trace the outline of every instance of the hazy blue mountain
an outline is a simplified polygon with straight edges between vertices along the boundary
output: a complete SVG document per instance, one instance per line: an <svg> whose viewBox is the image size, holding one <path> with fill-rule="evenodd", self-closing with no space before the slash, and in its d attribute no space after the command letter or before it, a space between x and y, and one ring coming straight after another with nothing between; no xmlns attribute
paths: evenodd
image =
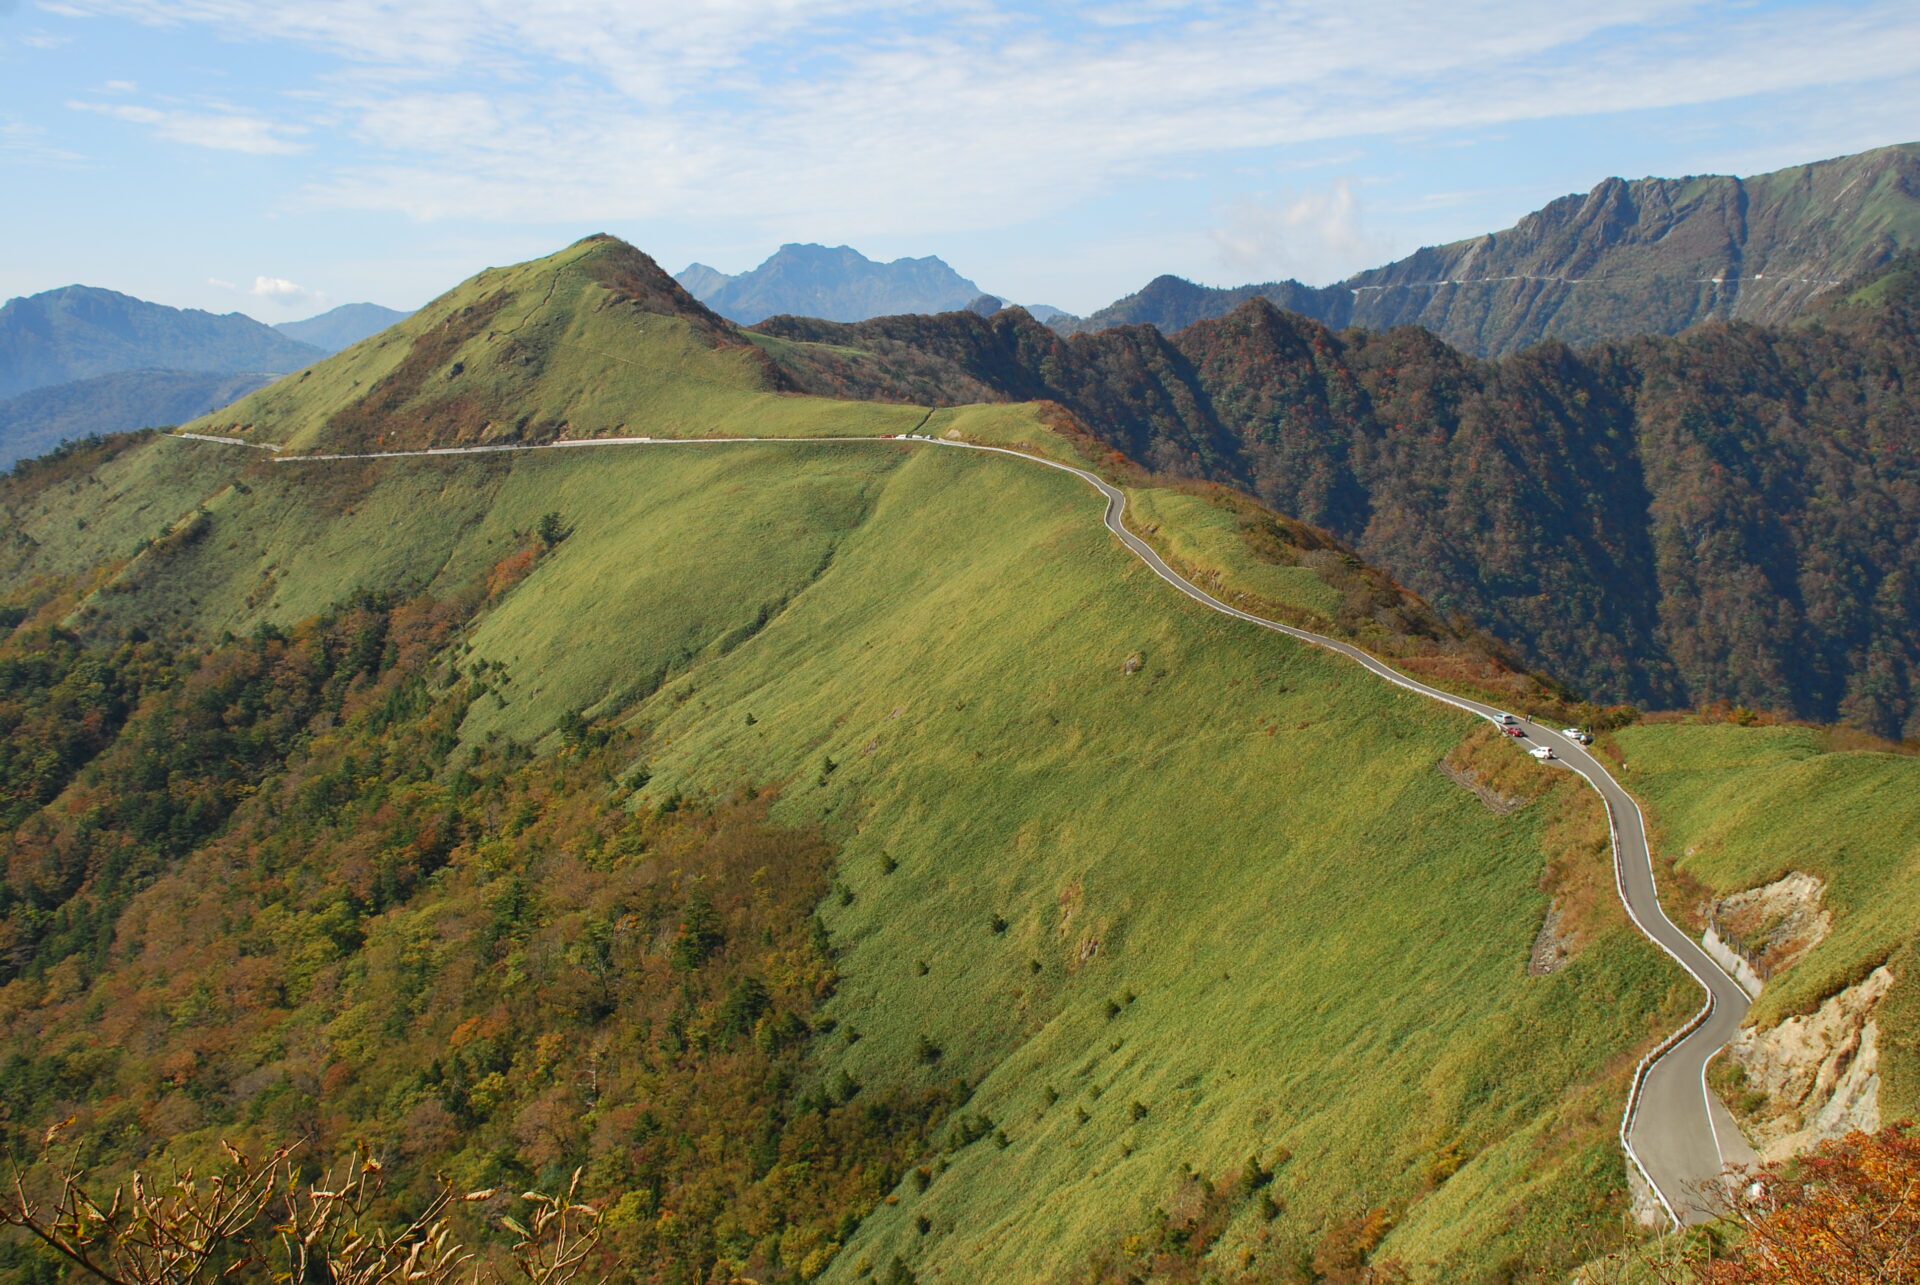
<svg viewBox="0 0 1920 1285"><path fill-rule="evenodd" d="M1432 248L1320 289L1291 280L1216 289L1168 276L1084 318L1058 318L1052 323L1062 334L1146 322L1170 333L1200 320L1223 316L1255 296L1338 328L1355 325L1380 332L1405 323L1423 325L1457 347L1484 357L1511 352L1549 338L1580 344L1641 333L1673 334L1713 318L1768 323L1791 319L1825 290L1920 246L1920 144L1905 144L1744 178L1720 176L1604 180L1589 193L1562 197L1504 230Z"/></svg>
<svg viewBox="0 0 1920 1285"><path fill-rule="evenodd" d="M362 302L342 305L319 315L302 320L276 324L273 329L297 341L315 346L328 354L342 350L406 318L411 313Z"/></svg>
<svg viewBox="0 0 1920 1285"><path fill-rule="evenodd" d="M732 277L696 262L675 277L676 282L713 310L738 323L751 324L773 315L794 315L841 321L856 321L884 315L943 312L964 309L984 292L937 257L901 258L885 264L872 260L847 246L831 248L814 244L786 244L758 267Z"/></svg>
<svg viewBox="0 0 1920 1285"><path fill-rule="evenodd" d="M166 371L122 371L79 381L31 390L0 401L0 470L19 460L44 453L64 441L99 434L181 423L224 406L278 378L276 374Z"/></svg>
<svg viewBox="0 0 1920 1285"><path fill-rule="evenodd" d="M126 370L287 373L325 356L320 348L296 340L240 313L218 315L199 310L171 308L100 288L74 285L12 300L0 308L0 397Z"/></svg>
<svg viewBox="0 0 1920 1285"><path fill-rule="evenodd" d="M736 278L706 265L695 261L674 278L684 288L698 299L707 299Z"/></svg>

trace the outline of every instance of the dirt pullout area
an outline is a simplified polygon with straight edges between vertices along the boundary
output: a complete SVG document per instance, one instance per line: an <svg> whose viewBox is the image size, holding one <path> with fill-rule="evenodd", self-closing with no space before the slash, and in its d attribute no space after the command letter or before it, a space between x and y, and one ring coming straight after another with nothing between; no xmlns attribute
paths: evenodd
<svg viewBox="0 0 1920 1285"><path fill-rule="evenodd" d="M1842 1136L1854 1130L1873 1131L1880 1128L1879 1030L1874 1013L1895 979L1884 965L1858 983L1828 998L1814 1013L1789 1018L1766 1030L1747 1029L1728 1047L1727 1057L1743 1079L1754 1113L1741 1123L1765 1162L1801 1153L1821 1141Z"/></svg>

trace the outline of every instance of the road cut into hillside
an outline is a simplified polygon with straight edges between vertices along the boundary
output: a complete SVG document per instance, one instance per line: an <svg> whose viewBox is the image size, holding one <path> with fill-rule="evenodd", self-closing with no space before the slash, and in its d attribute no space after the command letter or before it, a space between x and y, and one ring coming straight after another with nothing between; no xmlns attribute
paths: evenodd
<svg viewBox="0 0 1920 1285"><path fill-rule="evenodd" d="M1608 813L1618 894L1636 927L1680 965L1705 991L1704 1005L1690 1020L1647 1054L1635 1072L1619 1130L1627 1161L1647 1183L1666 1217L1677 1227L1710 1219L1723 1196L1725 1167L1752 1163L1755 1157L1730 1114L1706 1085L1707 1065L1736 1034L1747 1011L1749 996L1660 907L1644 819L1638 804L1585 746L1554 730L1521 721L1522 739L1552 751L1555 760L1580 775L1601 795ZM1109 532L1165 582L1208 609L1344 656L1387 682L1498 724L1506 717L1494 707L1423 684L1352 644L1257 616L1220 601L1169 566L1149 544L1126 528L1126 493L1089 471L1024 451L930 436L664 438L636 437L577 439L541 444L497 444L377 452L274 455L275 464L453 456L602 447L697 447L721 445L920 445L1001 455L1071 473L1098 491L1106 502L1102 521ZM254 447L241 439L176 433L176 439Z"/></svg>

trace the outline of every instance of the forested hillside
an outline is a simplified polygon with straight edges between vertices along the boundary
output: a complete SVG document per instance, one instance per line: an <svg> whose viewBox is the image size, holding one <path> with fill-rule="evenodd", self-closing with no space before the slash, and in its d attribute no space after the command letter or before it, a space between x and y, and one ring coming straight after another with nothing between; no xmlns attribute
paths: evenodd
<svg viewBox="0 0 1920 1285"><path fill-rule="evenodd" d="M1517 647L1527 661L1600 699L1671 708L1725 701L1825 721L1840 719L1894 738L1920 734L1915 688L1920 649L1910 623L1920 616L1920 410L1920 282L1905 260L1790 327L1708 326L1678 338L1646 337L1579 350L1547 343L1489 364L1466 357L1419 329L1336 332L1258 299L1171 336L1143 326L1061 338L1019 312L882 319L847 327L783 318L761 325L767 350L802 388L917 402L1056 399L1111 445L1161 472L1234 482L1281 511L1329 529L1445 611L1456 611Z"/></svg>

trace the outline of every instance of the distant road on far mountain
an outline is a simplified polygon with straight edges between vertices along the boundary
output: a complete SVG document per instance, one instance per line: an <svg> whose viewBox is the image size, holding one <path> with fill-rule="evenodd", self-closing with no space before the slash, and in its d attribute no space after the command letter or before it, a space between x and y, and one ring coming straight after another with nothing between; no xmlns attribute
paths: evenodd
<svg viewBox="0 0 1920 1285"><path fill-rule="evenodd" d="M1322 288L1290 280L1215 289L1167 275L1085 318L1058 318L1052 324L1063 333L1149 322L1168 334L1200 320L1223 316L1255 296L1338 328L1354 326L1380 332L1406 323L1424 326L1458 348L1484 357L1508 353L1550 337L1576 345L1644 333L1673 334L1711 318L1776 323L1793 318L1821 292L1920 246L1920 142L1785 169L1754 177L1608 178L1586 194L1562 197L1504 230L1437 246Z"/></svg>

